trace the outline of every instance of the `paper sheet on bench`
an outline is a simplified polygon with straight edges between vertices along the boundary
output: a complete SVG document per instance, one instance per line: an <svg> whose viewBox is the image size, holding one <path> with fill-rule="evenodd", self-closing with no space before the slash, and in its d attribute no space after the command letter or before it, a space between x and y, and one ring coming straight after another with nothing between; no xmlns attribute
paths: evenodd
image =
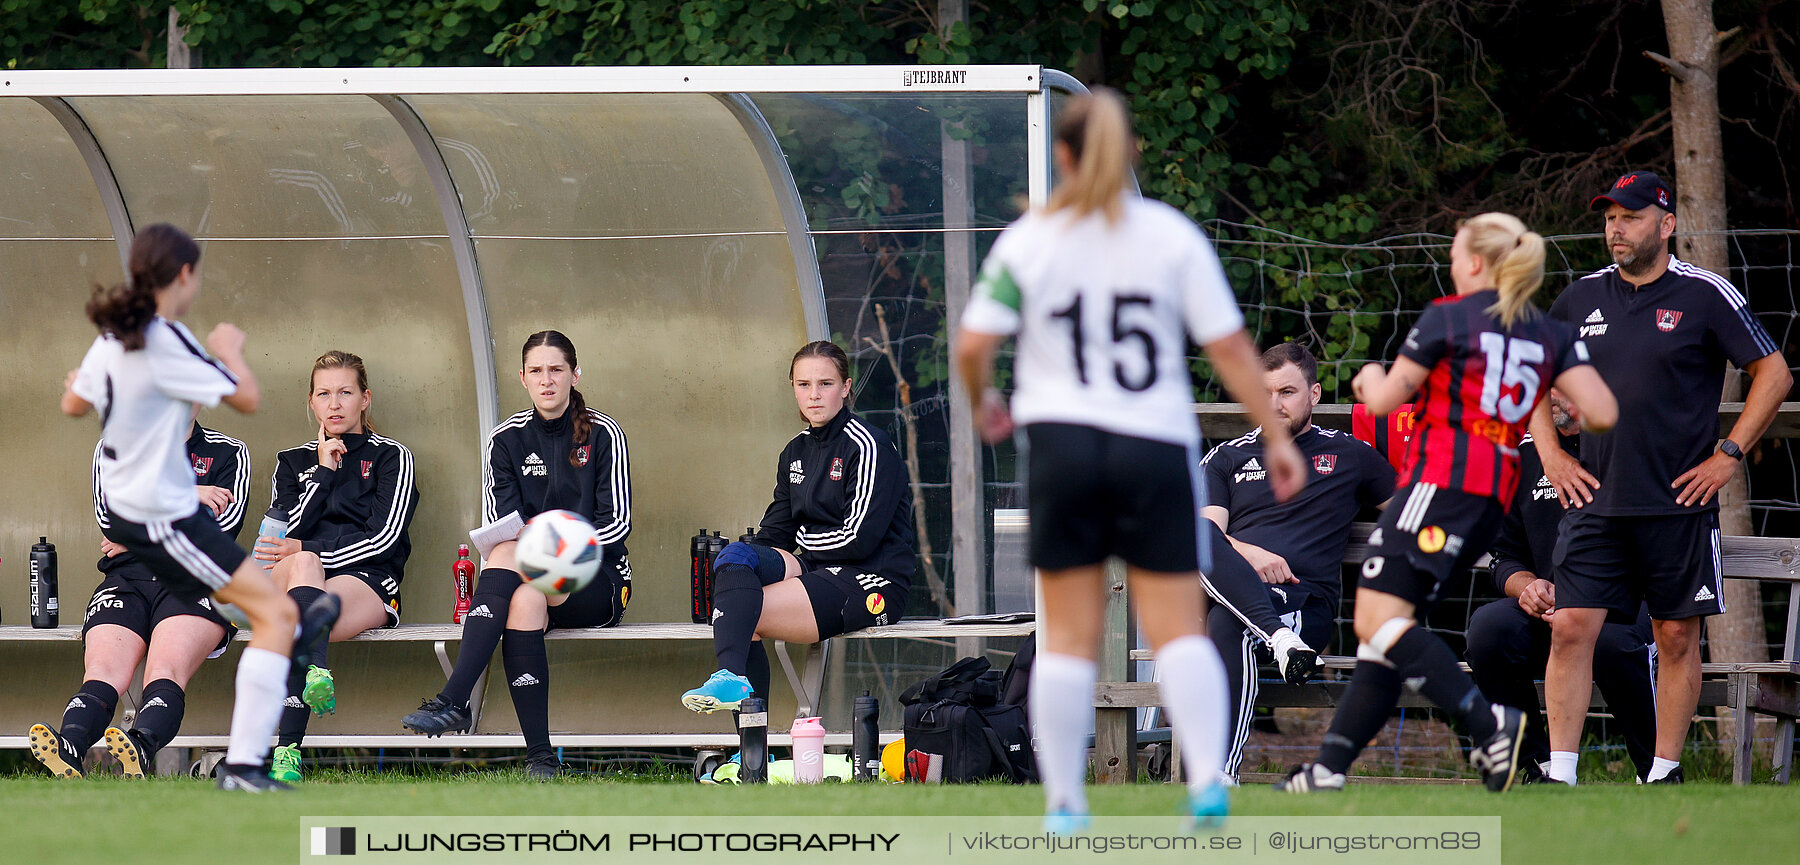
<svg viewBox="0 0 1800 865"><path fill-rule="evenodd" d="M472 542L482 559L487 559L493 548L502 542L516 540L523 528L524 523L518 512L513 511L493 522L471 531L469 535Z"/></svg>

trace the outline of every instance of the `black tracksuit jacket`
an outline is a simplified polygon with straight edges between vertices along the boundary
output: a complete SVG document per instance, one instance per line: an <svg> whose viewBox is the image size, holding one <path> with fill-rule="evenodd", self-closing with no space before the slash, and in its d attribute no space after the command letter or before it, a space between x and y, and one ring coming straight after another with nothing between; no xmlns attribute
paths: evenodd
<svg viewBox="0 0 1800 865"><path fill-rule="evenodd" d="M909 587L916 567L916 538L908 480L900 458L888 434L857 417L846 407L823 427L805 429L786 445L780 455L773 499L763 517L755 542L782 549L800 548L799 558L809 570L834 565L874 573Z"/></svg>
<svg viewBox="0 0 1800 865"><path fill-rule="evenodd" d="M593 525L606 562L614 562L626 555L625 541L631 530L631 485L625 433L612 418L590 407L586 409L592 427L589 435L577 450L570 415L551 420L543 419L533 408L515 414L496 426L489 439L484 463L483 518L489 524L515 510L524 521L547 510L564 509L578 513Z"/></svg>
<svg viewBox="0 0 1800 865"><path fill-rule="evenodd" d="M317 554L328 575L348 570L376 569L400 578L410 552L409 528L419 498L414 479L413 454L397 441L375 434L347 434L341 437L347 448L335 472L319 465L316 442L311 441L279 452L273 484L273 509L288 518L288 536L300 541L303 550Z"/></svg>

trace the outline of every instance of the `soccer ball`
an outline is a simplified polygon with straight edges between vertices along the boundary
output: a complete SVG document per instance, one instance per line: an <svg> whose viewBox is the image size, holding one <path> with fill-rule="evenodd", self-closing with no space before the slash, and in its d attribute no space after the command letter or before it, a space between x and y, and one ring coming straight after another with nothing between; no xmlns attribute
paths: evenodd
<svg viewBox="0 0 1800 865"><path fill-rule="evenodd" d="M527 523L518 537L515 557L517 568L527 584L550 596L575 592L586 586L596 574L601 561L601 545L595 540L593 527L577 514L566 510L553 510L538 514Z"/></svg>

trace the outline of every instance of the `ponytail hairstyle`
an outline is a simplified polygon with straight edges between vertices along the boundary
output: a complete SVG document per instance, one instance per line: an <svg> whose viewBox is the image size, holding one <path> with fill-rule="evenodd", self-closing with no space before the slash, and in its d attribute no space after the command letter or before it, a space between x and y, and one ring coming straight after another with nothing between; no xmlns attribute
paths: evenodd
<svg viewBox="0 0 1800 865"><path fill-rule="evenodd" d="M367 374L363 359L357 355L339 350L330 350L318 357L313 365L308 387L309 393L316 382L316 374L320 371L328 369L350 369L355 371L359 390L366 394L369 390ZM361 412L359 422L366 434L376 432L366 409Z"/></svg>
<svg viewBox="0 0 1800 865"><path fill-rule="evenodd" d="M585 400L578 388L570 387L570 403L565 411L565 416L572 414L572 446L568 458L570 465L579 468L582 464L578 456L579 449L586 444L592 430L592 421L588 418ZM525 356L534 348L546 346L560 350L572 372L580 367L573 341L557 330L545 330L529 335L521 350L521 367L525 366Z"/></svg>
<svg viewBox="0 0 1800 865"><path fill-rule="evenodd" d="M1530 299L1543 282L1545 251L1543 238L1526 227L1518 218L1506 213L1488 212L1467 220L1460 229L1466 233L1467 250L1482 259L1492 272L1492 280L1500 299L1485 311L1498 317L1503 326L1508 328L1539 313Z"/></svg>
<svg viewBox="0 0 1800 865"><path fill-rule="evenodd" d="M168 223L157 223L144 228L134 236L129 255L127 281L108 287L95 285L85 308L87 316L101 332L114 335L128 352L141 349L145 346L144 330L156 314L156 293L175 281L184 267L197 265L201 252L193 238L184 231Z"/></svg>
<svg viewBox="0 0 1800 865"><path fill-rule="evenodd" d="M1129 111L1123 98L1111 88L1096 87L1089 95L1072 98L1055 123L1054 140L1066 146L1075 166L1072 176L1064 178L1049 199L1048 211L1070 209L1078 219L1100 210L1109 224L1116 224L1123 216L1121 197L1126 189L1139 155Z"/></svg>

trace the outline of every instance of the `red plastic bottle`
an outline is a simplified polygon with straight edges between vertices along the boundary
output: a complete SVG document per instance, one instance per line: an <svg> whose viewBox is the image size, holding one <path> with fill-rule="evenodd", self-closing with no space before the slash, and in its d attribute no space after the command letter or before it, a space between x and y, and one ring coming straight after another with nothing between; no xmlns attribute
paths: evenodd
<svg viewBox="0 0 1800 865"><path fill-rule="evenodd" d="M455 606L453 616L453 622L460 624L470 607L472 588L476 572L476 565L469 557L469 548L465 543L458 547L458 558L453 567L453 574L455 594Z"/></svg>

